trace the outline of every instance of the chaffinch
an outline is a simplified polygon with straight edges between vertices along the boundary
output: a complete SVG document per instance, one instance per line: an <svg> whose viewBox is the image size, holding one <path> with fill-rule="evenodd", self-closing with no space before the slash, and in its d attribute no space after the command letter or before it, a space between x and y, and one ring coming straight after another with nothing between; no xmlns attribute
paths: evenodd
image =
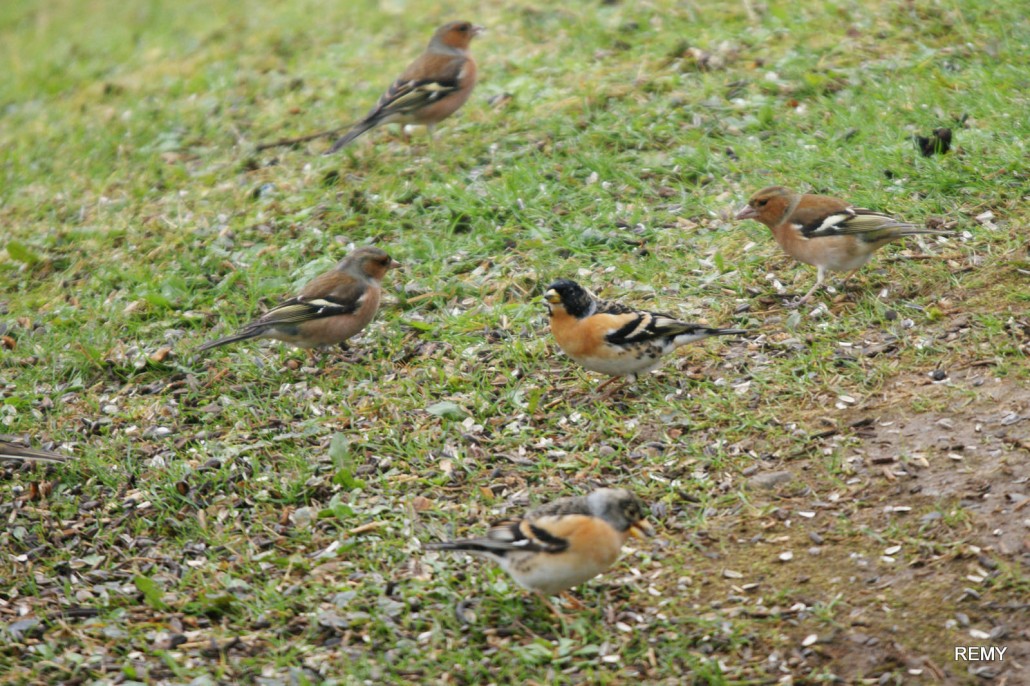
<svg viewBox="0 0 1030 686"><path fill-rule="evenodd" d="M297 296L285 300L259 318L241 328L238 333L203 344L197 351L202 351L243 340L254 338L271 338L307 349L336 345L346 348L345 341L357 334L372 320L379 306L381 295L381 281L389 269L401 266L382 249L375 247L363 247L356 250L341 261L331 270L318 276L308 283Z"/></svg>
<svg viewBox="0 0 1030 686"><path fill-rule="evenodd" d="M620 376L631 383L640 375L659 367L661 357L687 343L713 336L746 334L741 329L718 329L680 321L669 315L634 309L615 302L598 299L594 294L571 280L561 279L551 284L543 296L549 312L550 329L562 350L575 361L589 370L613 376L601 388Z"/></svg>
<svg viewBox="0 0 1030 686"><path fill-rule="evenodd" d="M423 544L427 550L460 551L487 558L495 562L521 586L538 594L551 609L558 613L547 601L546 595L553 595L585 582L609 569L617 560L623 545L631 535L640 537L653 535L654 529L646 520L647 506L629 490L601 488L585 496L565 497L532 509L520 518L504 520L493 524L485 537Z"/></svg>
<svg viewBox="0 0 1030 686"><path fill-rule="evenodd" d="M70 458L64 455L49 451L40 449L34 449L5 437L0 439L0 459L7 459L25 461L34 461L54 463L62 463L67 462Z"/></svg>
<svg viewBox="0 0 1030 686"><path fill-rule="evenodd" d="M435 125L450 116L465 103L476 83L477 75L476 65L468 50L471 40L484 29L465 21L455 21L441 26L434 34L426 50L414 61L405 70L381 97L374 108L326 151L326 155L334 153L365 132L382 124L395 123L425 125L432 138Z"/></svg>
<svg viewBox="0 0 1030 686"><path fill-rule="evenodd" d="M921 234L948 235L946 231L931 230L898 220L884 214L852 206L842 200L828 196L796 193L782 186L771 186L763 189L752 195L747 204L736 216L737 220L754 219L770 228L776 240L786 253L800 261L818 267L816 284L801 298L800 303L806 302L823 283L827 271L849 271L845 281L870 260L874 251L891 241L907 236Z"/></svg>

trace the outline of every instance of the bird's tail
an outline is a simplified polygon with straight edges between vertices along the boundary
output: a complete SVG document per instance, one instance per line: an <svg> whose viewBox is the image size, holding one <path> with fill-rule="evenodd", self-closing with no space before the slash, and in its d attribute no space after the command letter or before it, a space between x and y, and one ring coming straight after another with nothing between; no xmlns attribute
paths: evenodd
<svg viewBox="0 0 1030 686"><path fill-rule="evenodd" d="M244 331L205 343L197 348L195 352L202 352L214 348L244 340L255 338L263 332L259 330L257 331Z"/></svg>
<svg viewBox="0 0 1030 686"><path fill-rule="evenodd" d="M347 145L353 140L375 126L379 122L374 119L368 119L355 124L347 133L336 141L323 155L331 155Z"/></svg>
<svg viewBox="0 0 1030 686"><path fill-rule="evenodd" d="M747 330L735 329L730 329L712 328L684 322L674 322L672 323L665 323L663 332L667 335L684 336L690 336L696 339L725 335L739 335L747 333Z"/></svg>
<svg viewBox="0 0 1030 686"><path fill-rule="evenodd" d="M941 236L952 235L953 232L925 228L917 225L903 222L892 222L870 230L863 231L857 234L859 239L864 242L878 245L887 241L891 241L910 236L921 235L936 235Z"/></svg>
<svg viewBox="0 0 1030 686"><path fill-rule="evenodd" d="M895 225L889 225L882 228L890 233L893 237L900 237L925 234L930 235L953 235L953 231L931 229L911 224L899 222Z"/></svg>
<svg viewBox="0 0 1030 686"><path fill-rule="evenodd" d="M827 236L837 236L854 235L866 243L879 243L908 236L923 234L938 235L949 235L954 232L926 228L915 224L899 221L888 215L860 208L852 208L852 214L842 221L828 222L807 234L810 239Z"/></svg>
<svg viewBox="0 0 1030 686"><path fill-rule="evenodd" d="M682 327L676 327L680 330L669 331L669 335L673 335L673 342L677 347L692 342L715 336L732 335L740 335L748 332L740 329L723 329L706 327L692 324L682 323Z"/></svg>
<svg viewBox="0 0 1030 686"><path fill-rule="evenodd" d="M488 538L477 538L452 541L433 542L423 543L423 549L430 550L459 551L476 554L502 557L514 548L510 542L496 540Z"/></svg>
<svg viewBox="0 0 1030 686"><path fill-rule="evenodd" d="M67 462L70 458L60 454L44 450L30 448L0 440L0 458L25 461L56 463L62 463Z"/></svg>

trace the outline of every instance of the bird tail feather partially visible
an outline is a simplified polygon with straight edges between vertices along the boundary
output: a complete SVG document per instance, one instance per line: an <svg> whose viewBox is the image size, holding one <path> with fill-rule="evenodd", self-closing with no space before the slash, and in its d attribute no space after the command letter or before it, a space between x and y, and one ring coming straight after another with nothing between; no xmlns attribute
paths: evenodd
<svg viewBox="0 0 1030 686"><path fill-rule="evenodd" d="M509 541L502 541L486 538L422 543L425 550L435 550L458 551L503 557L507 553L515 548Z"/></svg>
<svg viewBox="0 0 1030 686"><path fill-rule="evenodd" d="M0 458L16 460L37 462L60 463L67 462L70 458L67 456L44 450L30 448L5 442L0 442Z"/></svg>
<svg viewBox="0 0 1030 686"><path fill-rule="evenodd" d="M746 334L748 331L737 329L720 329L684 324L681 333L673 333L673 344L678 347L693 342L715 336L732 335L739 335Z"/></svg>
<svg viewBox="0 0 1030 686"><path fill-rule="evenodd" d="M743 335L748 333L747 330L737 329L717 329L711 328L706 330L706 333L711 336L732 335Z"/></svg>
<svg viewBox="0 0 1030 686"><path fill-rule="evenodd" d="M205 343L197 348L195 352L202 352L214 348L244 340L254 338L260 335L263 331L248 331L246 332L241 332Z"/></svg>
<svg viewBox="0 0 1030 686"><path fill-rule="evenodd" d="M696 339L704 338L713 336L730 335L739 335L747 333L747 330L735 329L723 329L700 326L683 322L680 327L667 326L668 329L672 329L668 333L676 335L687 335L692 336Z"/></svg>
<svg viewBox="0 0 1030 686"><path fill-rule="evenodd" d="M912 224L900 223L894 226L886 226L885 229L890 231L893 235L901 237L915 235L951 235L955 232L949 231L925 228Z"/></svg>
<svg viewBox="0 0 1030 686"><path fill-rule="evenodd" d="M360 122L356 124L343 136L336 141L323 155L331 155L347 145L356 138L377 125L378 121L373 119Z"/></svg>

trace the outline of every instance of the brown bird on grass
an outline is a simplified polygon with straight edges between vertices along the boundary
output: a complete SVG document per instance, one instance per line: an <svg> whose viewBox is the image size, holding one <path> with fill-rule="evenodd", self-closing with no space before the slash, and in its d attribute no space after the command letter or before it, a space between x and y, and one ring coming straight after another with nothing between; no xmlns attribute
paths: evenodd
<svg viewBox="0 0 1030 686"><path fill-rule="evenodd" d="M805 303L823 283L827 271L848 271L845 282L869 261L875 251L888 243L904 237L921 234L944 235L949 233L917 226L871 210L855 207L844 201L830 196L796 193L782 186L771 186L758 191L750 198L747 204L736 216L738 220L753 219L769 227L775 239L786 253L800 261L817 267L817 282L798 302Z"/></svg>
<svg viewBox="0 0 1030 686"><path fill-rule="evenodd" d="M237 333L200 345L198 352L252 338L272 338L300 348L310 349L338 345L344 347L345 341L357 334L369 324L378 310L381 296L381 282L387 271L400 265L383 250L376 247L361 247L346 257L331 270L316 277L305 286L297 296L284 300L264 315L241 328Z"/></svg>
<svg viewBox="0 0 1030 686"><path fill-rule="evenodd" d="M391 123L425 125L432 139L435 126L458 110L468 99L476 83L477 77L476 65L468 50L471 40L482 32L483 28L466 21L455 21L444 25L435 32L425 52L412 62L381 97L375 107L323 154L328 155L337 151L365 132L380 125Z"/></svg>

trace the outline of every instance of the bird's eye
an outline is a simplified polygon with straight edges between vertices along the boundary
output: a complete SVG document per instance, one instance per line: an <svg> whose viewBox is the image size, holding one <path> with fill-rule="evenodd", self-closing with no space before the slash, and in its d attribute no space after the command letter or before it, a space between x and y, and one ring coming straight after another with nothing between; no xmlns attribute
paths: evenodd
<svg viewBox="0 0 1030 686"><path fill-rule="evenodd" d="M759 199L761 200L757 200L755 204L759 207L762 207L766 205L768 201L767 199Z"/></svg>

